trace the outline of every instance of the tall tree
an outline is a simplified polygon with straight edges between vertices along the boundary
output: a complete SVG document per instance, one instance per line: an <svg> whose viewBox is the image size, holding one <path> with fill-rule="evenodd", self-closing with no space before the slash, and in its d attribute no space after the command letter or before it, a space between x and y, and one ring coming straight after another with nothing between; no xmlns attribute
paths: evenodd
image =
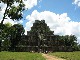
<svg viewBox="0 0 80 60"><path fill-rule="evenodd" d="M70 43L73 48L73 50L78 50L78 48L77 37L74 35L70 35Z"/></svg>
<svg viewBox="0 0 80 60"><path fill-rule="evenodd" d="M3 27L4 27L3 23L6 18L7 17L8 17L13 20L20 20L22 17L23 19L22 15L22 11L26 10L25 9L24 6L25 6L22 0L0 0L0 3L3 3L7 5L5 9L4 15L2 20L0 24L1 28L0 26L0 36L2 36L3 31ZM15 2L19 5L17 6L14 5ZM2 39L0 39L0 46L1 48L1 43Z"/></svg>
<svg viewBox="0 0 80 60"><path fill-rule="evenodd" d="M24 27L20 24L16 24L12 26L10 32L11 36L10 37L11 42L11 46L10 50L12 51L13 50L14 51L16 46L18 45L19 41L21 41L22 37L24 34Z"/></svg>

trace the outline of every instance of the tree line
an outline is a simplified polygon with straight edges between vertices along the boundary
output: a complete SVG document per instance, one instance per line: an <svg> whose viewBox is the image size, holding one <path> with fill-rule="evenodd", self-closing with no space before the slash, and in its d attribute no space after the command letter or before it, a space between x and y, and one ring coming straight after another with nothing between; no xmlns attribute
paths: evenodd
<svg viewBox="0 0 80 60"><path fill-rule="evenodd" d="M61 36L57 35L54 39L58 41L57 44L57 46L65 46L63 47L68 46L70 47L74 50L72 51L76 51L80 50L80 44L78 43L77 42L77 37L74 35L69 35Z"/></svg>

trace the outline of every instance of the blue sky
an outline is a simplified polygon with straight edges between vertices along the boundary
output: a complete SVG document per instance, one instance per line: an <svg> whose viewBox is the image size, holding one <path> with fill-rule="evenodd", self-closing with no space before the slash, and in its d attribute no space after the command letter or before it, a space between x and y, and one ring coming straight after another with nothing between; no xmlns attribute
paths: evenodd
<svg viewBox="0 0 80 60"><path fill-rule="evenodd" d="M53 12L57 14L67 13L68 15L71 19L71 20L79 22L80 20L80 9L77 5L71 4L75 1L71 0L40 0L42 1L38 0L38 2L36 6L32 7L33 8L26 10L28 11L24 11L24 13L23 17L25 17L23 19L27 19L26 18L26 16L30 14L35 10L39 11L40 12L45 11L49 11ZM24 24L28 21L26 20L27 21L24 20L24 21L23 25L26 26ZM40 2L39 3L39 1L40 1Z"/></svg>

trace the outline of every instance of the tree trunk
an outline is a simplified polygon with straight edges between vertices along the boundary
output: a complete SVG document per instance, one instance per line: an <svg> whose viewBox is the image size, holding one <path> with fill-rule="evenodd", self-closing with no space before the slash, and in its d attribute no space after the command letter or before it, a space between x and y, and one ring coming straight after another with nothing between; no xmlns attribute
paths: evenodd
<svg viewBox="0 0 80 60"><path fill-rule="evenodd" d="M4 20L7 15L6 16L7 12L7 9L9 6L8 0L7 1L7 5L6 9L4 13L3 20L2 18L1 25L2 25Z"/></svg>

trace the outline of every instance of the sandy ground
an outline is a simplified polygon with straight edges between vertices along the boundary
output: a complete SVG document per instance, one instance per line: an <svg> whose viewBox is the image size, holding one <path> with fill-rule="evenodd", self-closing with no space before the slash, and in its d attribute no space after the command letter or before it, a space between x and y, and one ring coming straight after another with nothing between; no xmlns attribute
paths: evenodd
<svg viewBox="0 0 80 60"><path fill-rule="evenodd" d="M42 55L45 59L46 57L46 60L66 60L64 59L58 58L58 57L46 54L42 53Z"/></svg>

